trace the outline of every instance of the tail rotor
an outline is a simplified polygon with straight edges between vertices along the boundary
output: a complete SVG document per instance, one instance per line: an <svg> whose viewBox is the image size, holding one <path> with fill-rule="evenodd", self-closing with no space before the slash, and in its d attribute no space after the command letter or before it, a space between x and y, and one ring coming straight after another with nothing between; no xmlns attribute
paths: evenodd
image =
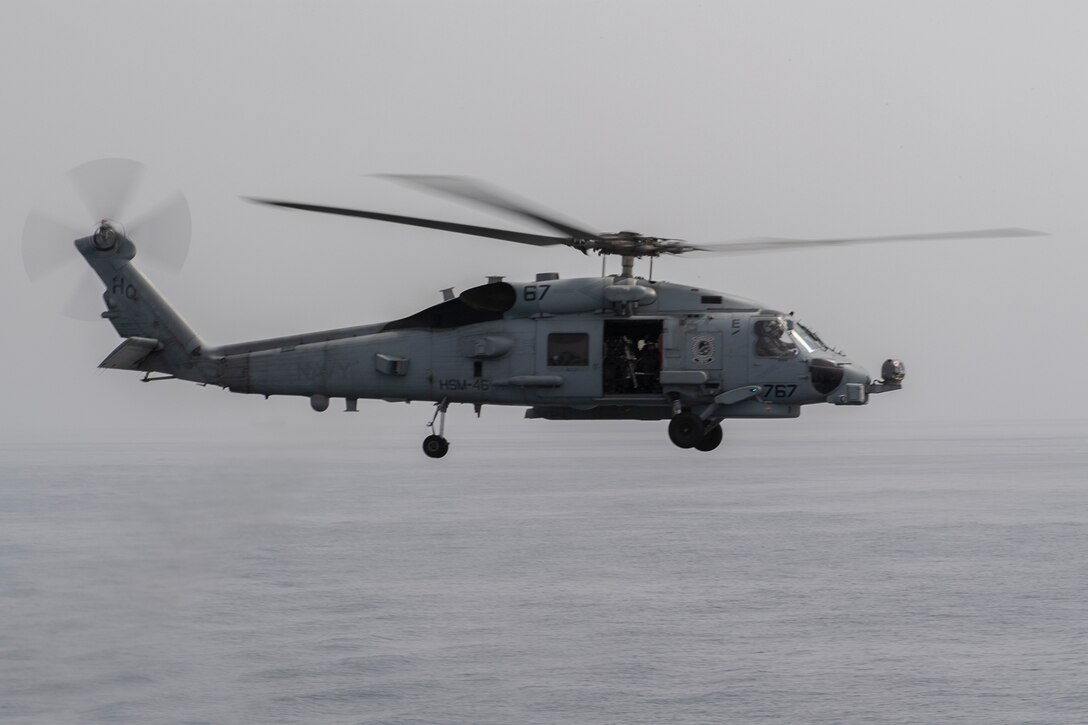
<svg viewBox="0 0 1088 725"><path fill-rule="evenodd" d="M94 236L96 245L109 244L108 234L120 231L137 245L142 262L147 260L158 270L176 272L184 265L191 239L191 220L188 202L180 192L166 193L149 176L145 165L129 159L105 158L82 164L67 174L68 183L51 205L59 214L35 209L29 213L23 229L22 252L24 267L31 282L46 287L50 296L60 301L61 314L77 320L97 320L103 308L101 282L81 260L72 243L78 238ZM89 212L95 225L89 228L79 205Z"/></svg>

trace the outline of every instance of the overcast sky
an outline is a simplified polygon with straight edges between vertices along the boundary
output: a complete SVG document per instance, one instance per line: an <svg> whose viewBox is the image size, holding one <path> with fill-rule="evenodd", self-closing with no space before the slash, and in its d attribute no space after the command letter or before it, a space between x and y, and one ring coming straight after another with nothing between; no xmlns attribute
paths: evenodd
<svg viewBox="0 0 1088 725"><path fill-rule="evenodd" d="M874 372L886 356L901 357L909 368L905 391L874 398L866 409L808 408L795 425L1084 417L1084 239L1088 233L1088 7L1078 2L623 2L8 2L0 34L0 77L4 106L0 198L4 395L0 423L7 437L83 436L90 430L230 429L272 435L352 435L389 426L422 433L427 407L365 402L358 418L312 413L304 399L261 400L178 382L139 385L137 374L95 369L119 341L108 322L80 323L57 315L57 290L28 281L19 255L23 225L30 209L50 210L92 224L64 193L66 171L94 158L121 156L147 163L157 185L184 190L192 209L193 239L188 262L178 277L152 275L161 290L207 341L217 343L390 319L435 303L442 287L466 288L494 273L521 280L546 270L568 277L599 274L599 261L562 248L547 249L247 205L239 195L264 195L505 226L510 221L366 176L380 172L462 174L487 179L602 230L632 229L704 243L750 236L850 236L1014 226L1045 230L1051 238L886 245L657 263L654 276L740 294L791 311ZM489 420L510 421L518 411L499 411Z"/></svg>

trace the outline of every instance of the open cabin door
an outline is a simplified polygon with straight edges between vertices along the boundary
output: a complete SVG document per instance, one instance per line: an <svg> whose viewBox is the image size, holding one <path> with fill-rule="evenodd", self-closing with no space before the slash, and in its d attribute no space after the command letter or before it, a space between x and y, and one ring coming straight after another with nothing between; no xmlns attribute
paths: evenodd
<svg viewBox="0 0 1088 725"><path fill-rule="evenodd" d="M662 365L662 320L627 319L605 320L603 328L603 350L601 372L603 395L649 395L660 396L662 392L660 377Z"/></svg>

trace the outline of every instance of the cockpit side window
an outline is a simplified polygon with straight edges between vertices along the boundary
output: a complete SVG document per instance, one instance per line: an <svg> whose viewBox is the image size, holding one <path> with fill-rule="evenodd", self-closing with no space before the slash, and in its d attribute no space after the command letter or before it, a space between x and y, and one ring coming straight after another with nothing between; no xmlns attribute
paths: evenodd
<svg viewBox="0 0 1088 725"><path fill-rule="evenodd" d="M783 321L777 318L758 320L754 326L756 337L756 354L760 357L794 357L797 353L797 349L795 344L789 336L787 327Z"/></svg>

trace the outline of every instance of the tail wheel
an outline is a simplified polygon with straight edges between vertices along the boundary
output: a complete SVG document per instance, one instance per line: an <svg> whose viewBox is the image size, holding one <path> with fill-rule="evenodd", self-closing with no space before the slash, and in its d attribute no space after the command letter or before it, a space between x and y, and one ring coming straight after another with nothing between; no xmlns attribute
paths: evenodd
<svg viewBox="0 0 1088 725"><path fill-rule="evenodd" d="M442 436L432 434L426 437L423 442L422 447L424 452L428 457L435 458L442 458L447 454L449 447L449 442Z"/></svg>
<svg viewBox="0 0 1088 725"><path fill-rule="evenodd" d="M690 412L682 412L673 417L669 425L668 431L670 439L676 446L685 449L694 448L701 442L706 434L705 425L701 418Z"/></svg>

